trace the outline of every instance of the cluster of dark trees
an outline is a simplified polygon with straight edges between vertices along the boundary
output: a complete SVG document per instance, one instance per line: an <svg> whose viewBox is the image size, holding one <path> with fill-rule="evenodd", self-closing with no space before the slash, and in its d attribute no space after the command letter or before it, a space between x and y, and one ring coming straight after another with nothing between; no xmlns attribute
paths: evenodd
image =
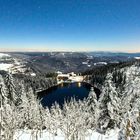
<svg viewBox="0 0 140 140"><path fill-rule="evenodd" d="M28 92L28 89L32 88L34 92L38 92L38 91L47 89L57 84L56 75L57 77L56 73L48 73L46 74L36 74L36 76L25 75L21 74L11 74L13 79L13 82L16 86L15 87L18 92L20 88L19 82L20 83L22 80L22 84L26 87L25 88ZM2 75L5 82L6 85L6 83L7 75L9 75L8 72L4 71L0 71L0 75Z"/></svg>
<svg viewBox="0 0 140 140"><path fill-rule="evenodd" d="M51 74L45 75L38 75L34 76L20 75L15 75L14 77L18 79L19 80L25 81L24 82L25 86L27 89L31 88L36 92L38 91L47 89L57 84L56 76L55 75L50 73Z"/></svg>
<svg viewBox="0 0 140 140"><path fill-rule="evenodd" d="M89 75L87 79L85 80L89 80L92 85L96 85L97 87L101 87L103 84L106 78L108 72L109 73L113 73L113 75L114 79L113 77L114 83L115 81L117 85L123 84L121 83L125 81L125 77L122 77L122 75L120 71L117 70L120 70L122 68L131 66L136 63L136 59L132 61L123 62L110 64L107 65L97 66L90 70L88 70L82 73L82 75ZM137 61L138 65L139 63L139 61ZM117 76L117 80L116 78Z"/></svg>

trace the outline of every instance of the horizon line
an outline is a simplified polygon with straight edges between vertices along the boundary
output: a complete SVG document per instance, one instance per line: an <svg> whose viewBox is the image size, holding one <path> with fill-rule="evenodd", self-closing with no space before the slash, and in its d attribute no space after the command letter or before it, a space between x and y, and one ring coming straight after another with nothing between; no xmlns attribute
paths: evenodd
<svg viewBox="0 0 140 140"><path fill-rule="evenodd" d="M67 53L71 52L75 52L79 53L77 52L81 53L84 52L82 53L94 52L109 53L131 53L129 54L134 53L140 53L140 51L133 51L135 52L127 51L115 51L101 50L103 51L99 50L87 50L89 51L85 50L86 51L80 50L82 51L76 50L74 51L70 50L72 51L64 50L47 50L49 51L45 50L40 51L36 50L16 50L2 51L0 49L0 53L32 53L30 52L35 53L40 53L55 52L66 52L64 53L69 52Z"/></svg>

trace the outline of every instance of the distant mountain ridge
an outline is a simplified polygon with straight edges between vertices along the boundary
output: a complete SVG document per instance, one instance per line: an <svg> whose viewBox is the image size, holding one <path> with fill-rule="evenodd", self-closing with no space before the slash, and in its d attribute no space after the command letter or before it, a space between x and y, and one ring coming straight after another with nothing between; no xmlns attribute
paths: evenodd
<svg viewBox="0 0 140 140"><path fill-rule="evenodd" d="M94 51L96 52L88 52L87 54L94 56L98 57L96 56L100 57L98 56L120 56L133 57L140 57L140 53L139 52L137 53L132 53L118 52L110 52L106 51L108 52L104 51L96 51L98 52Z"/></svg>

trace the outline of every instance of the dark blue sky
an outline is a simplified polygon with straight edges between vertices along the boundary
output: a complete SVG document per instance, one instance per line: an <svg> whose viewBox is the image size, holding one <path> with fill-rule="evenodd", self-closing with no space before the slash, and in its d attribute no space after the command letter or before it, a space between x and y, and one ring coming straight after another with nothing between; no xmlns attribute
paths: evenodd
<svg viewBox="0 0 140 140"><path fill-rule="evenodd" d="M84 51L89 50L95 51L93 50L124 51L140 51L140 0L0 0L0 46L1 50L11 49L16 50L47 50L80 50Z"/></svg>

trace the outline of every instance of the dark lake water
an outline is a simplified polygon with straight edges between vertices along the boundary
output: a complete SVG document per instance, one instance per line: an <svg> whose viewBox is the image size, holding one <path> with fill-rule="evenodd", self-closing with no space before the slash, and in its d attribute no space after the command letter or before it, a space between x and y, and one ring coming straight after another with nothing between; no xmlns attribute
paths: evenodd
<svg viewBox="0 0 140 140"><path fill-rule="evenodd" d="M70 101L71 98L75 98L77 100L83 100L83 99L88 97L89 92L91 88L91 85L86 83L64 83L59 85L58 85L50 88L46 90L39 93L38 92L38 96L41 100L41 102L44 107L47 106L49 107L56 102L60 104L60 105L64 105L63 104L65 100ZM95 91L97 96L99 96L99 94L100 94L98 89L96 88L94 88Z"/></svg>

